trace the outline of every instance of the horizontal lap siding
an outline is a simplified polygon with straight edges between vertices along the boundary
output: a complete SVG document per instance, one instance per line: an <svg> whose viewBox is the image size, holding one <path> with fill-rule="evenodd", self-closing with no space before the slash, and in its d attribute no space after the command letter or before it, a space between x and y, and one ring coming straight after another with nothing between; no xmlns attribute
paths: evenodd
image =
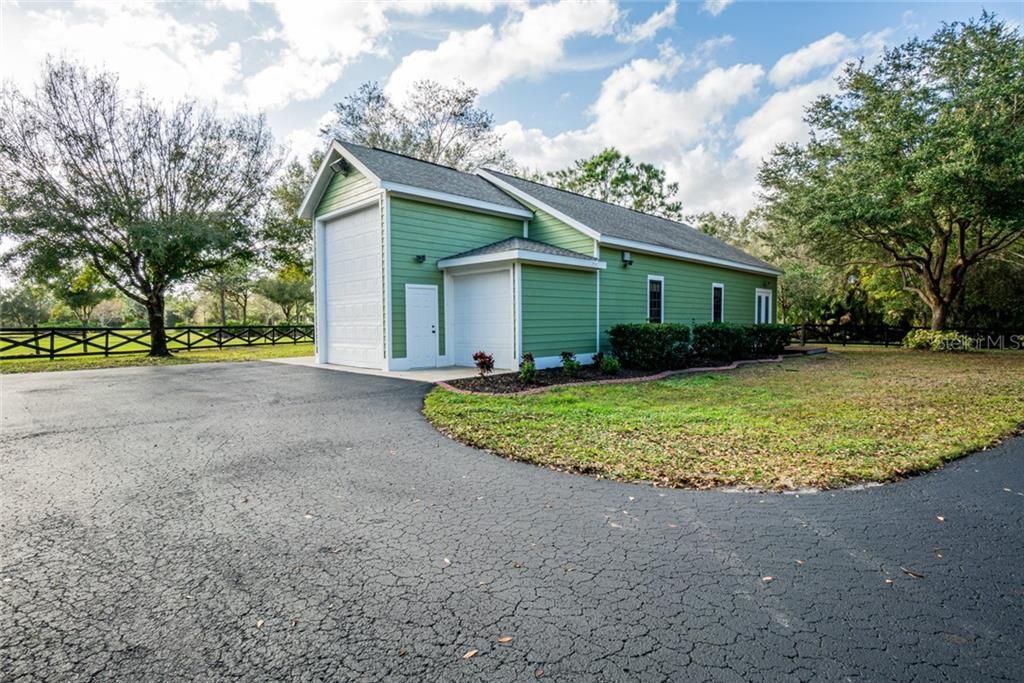
<svg viewBox="0 0 1024 683"><path fill-rule="evenodd" d="M347 175L335 174L329 183L323 195L316 211L317 215L322 215L349 205L356 204L375 195L379 190L370 180L360 173L353 171Z"/></svg>
<svg viewBox="0 0 1024 683"><path fill-rule="evenodd" d="M594 243L591 238L543 211L538 210L529 225L529 238L538 241L543 242L566 249L579 252L589 256L593 256Z"/></svg>
<svg viewBox="0 0 1024 683"><path fill-rule="evenodd" d="M501 240L522 235L522 220L494 216L400 198L391 198L391 229L393 358L406 358L405 284L436 285L438 289L440 353L446 354L444 309L443 274L436 266L440 259ZM424 263L416 263L416 255L426 255Z"/></svg>
<svg viewBox="0 0 1024 683"><path fill-rule="evenodd" d="M522 300L523 352L529 352L538 358L558 355L564 351L571 351L578 354L595 352L597 318L596 295L597 275L593 272L543 267L523 264L522 269Z"/></svg>
<svg viewBox="0 0 1024 683"><path fill-rule="evenodd" d="M712 283L722 283L725 287L724 300L724 318L726 322L752 324L755 320L755 289L771 289L775 306L776 277L749 273L632 252L633 265L627 268L623 267L621 250L601 247L601 258L609 264L601 276L600 312L602 350L608 350L607 329L615 324L645 322L647 314L647 275L664 276L664 321L690 325L711 321Z"/></svg>

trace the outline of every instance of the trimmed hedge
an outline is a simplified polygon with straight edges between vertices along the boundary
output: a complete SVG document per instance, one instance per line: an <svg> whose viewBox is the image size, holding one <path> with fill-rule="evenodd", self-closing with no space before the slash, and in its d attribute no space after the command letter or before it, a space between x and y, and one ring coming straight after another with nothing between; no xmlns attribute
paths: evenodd
<svg viewBox="0 0 1024 683"><path fill-rule="evenodd" d="M692 331L685 325L669 323L615 325L608 331L614 355L624 367L656 371L686 368L690 359L704 359L726 363L738 360L779 356L788 342L792 331L791 326L774 324L744 325L728 323L707 323L695 325Z"/></svg>
<svg viewBox="0 0 1024 683"><path fill-rule="evenodd" d="M642 324L619 324L610 328L609 337L614 355L624 367L646 370L660 371L685 367L687 354L689 350L690 330L687 325L671 323L646 323Z"/></svg>
<svg viewBox="0 0 1024 683"><path fill-rule="evenodd" d="M968 336L952 331L912 330L903 339L903 346L908 349L925 350L944 352L968 352L976 349L976 341Z"/></svg>

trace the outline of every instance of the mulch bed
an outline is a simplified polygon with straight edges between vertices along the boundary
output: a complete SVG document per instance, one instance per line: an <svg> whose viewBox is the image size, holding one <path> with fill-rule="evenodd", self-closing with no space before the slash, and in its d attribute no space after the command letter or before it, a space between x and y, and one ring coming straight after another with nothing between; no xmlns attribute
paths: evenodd
<svg viewBox="0 0 1024 683"><path fill-rule="evenodd" d="M603 374L591 364L582 367L577 376L573 377L566 376L560 367L537 371L535 381L528 384L521 383L517 372L494 374L483 377L477 376L448 381L444 383L459 390L486 393L501 394L516 393L539 388L599 381L636 379L658 375L659 371L642 370L622 368L619 372L613 375ZM716 365L716 363L702 359L692 359L686 367L703 367Z"/></svg>

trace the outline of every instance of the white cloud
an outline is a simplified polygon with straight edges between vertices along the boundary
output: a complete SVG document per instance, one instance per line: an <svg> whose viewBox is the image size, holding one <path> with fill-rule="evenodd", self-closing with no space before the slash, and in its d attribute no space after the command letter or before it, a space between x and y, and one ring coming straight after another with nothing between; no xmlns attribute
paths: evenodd
<svg viewBox="0 0 1024 683"><path fill-rule="evenodd" d="M800 49L785 55L778 60L769 73L769 78L774 85L782 87L805 76L816 69L825 66L830 66L851 55L856 48L856 44L840 32L835 32Z"/></svg>
<svg viewBox="0 0 1024 683"><path fill-rule="evenodd" d="M247 12L250 8L249 0L206 0L205 7L213 9L221 9L234 12Z"/></svg>
<svg viewBox="0 0 1024 683"><path fill-rule="evenodd" d="M387 82L386 91L394 97L401 98L415 81L425 79L461 80L479 89L482 94L493 92L504 82L526 78L537 78L549 72L557 71L564 56L565 43L576 35L601 35L609 33L618 17L618 9L611 0L601 0L591 3L561 2L535 6L513 8L505 22L497 28L488 23L472 30L451 32L435 49L415 51L404 57Z"/></svg>
<svg viewBox="0 0 1024 683"><path fill-rule="evenodd" d="M702 6L702 10L714 16L718 16L720 14L730 5L735 1L733 0L704 0Z"/></svg>
<svg viewBox="0 0 1024 683"><path fill-rule="evenodd" d="M616 37L619 42L632 43L641 42L652 38L662 29L674 25L677 8L677 0L671 0L665 8L653 14L646 20L640 24L632 25L627 32Z"/></svg>
<svg viewBox="0 0 1024 683"><path fill-rule="evenodd" d="M388 8L394 11L418 16L425 15L437 11L469 10L484 13L489 13L503 3L498 0L403 0Z"/></svg>

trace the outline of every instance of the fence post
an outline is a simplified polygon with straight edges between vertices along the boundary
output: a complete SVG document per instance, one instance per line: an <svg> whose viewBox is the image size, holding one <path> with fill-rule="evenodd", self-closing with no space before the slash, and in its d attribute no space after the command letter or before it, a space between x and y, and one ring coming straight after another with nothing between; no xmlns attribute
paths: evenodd
<svg viewBox="0 0 1024 683"><path fill-rule="evenodd" d="M55 356L55 332L52 328L49 331L49 356L52 361Z"/></svg>
<svg viewBox="0 0 1024 683"><path fill-rule="evenodd" d="M33 332L35 339L35 344L34 342L35 350L35 355L41 355L41 346L40 341L38 335L38 324L34 322L33 327Z"/></svg>
<svg viewBox="0 0 1024 683"><path fill-rule="evenodd" d="M104 356L109 358L109 351L110 332L109 328L105 329L104 336Z"/></svg>
<svg viewBox="0 0 1024 683"><path fill-rule="evenodd" d="M806 346L806 322L803 322L800 327L800 346Z"/></svg>
<svg viewBox="0 0 1024 683"><path fill-rule="evenodd" d="M883 325L883 343L884 347L888 348L889 337L888 333L890 328L886 325Z"/></svg>

